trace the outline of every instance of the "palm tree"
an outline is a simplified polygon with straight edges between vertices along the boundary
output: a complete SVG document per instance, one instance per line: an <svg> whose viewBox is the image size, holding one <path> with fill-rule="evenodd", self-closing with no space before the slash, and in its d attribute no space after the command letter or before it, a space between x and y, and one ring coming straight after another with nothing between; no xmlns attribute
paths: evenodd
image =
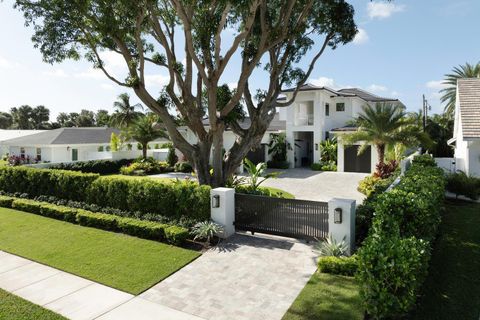
<svg viewBox="0 0 480 320"><path fill-rule="evenodd" d="M429 140L428 136L410 119L408 119L403 106L397 104L387 103L378 103L374 106L368 105L362 107L362 111L356 120L356 124L358 127L357 131L351 134L343 134L342 139L347 144L351 144L361 141L367 142L359 149L359 153L364 152L370 143L376 146L378 154L378 163L383 165L385 158L385 150L388 145L393 145L400 143L406 146L414 146L421 142L428 144Z"/></svg>
<svg viewBox="0 0 480 320"><path fill-rule="evenodd" d="M158 128L156 118L154 115L150 114L151 115L145 115L138 118L132 123L128 129L129 136L138 142L142 147L142 153L144 160L147 156L148 143L156 139L161 138L168 138L168 135L162 130Z"/></svg>
<svg viewBox="0 0 480 320"><path fill-rule="evenodd" d="M444 112L449 118L453 118L455 109L457 80L461 78L480 78L480 62L474 65L467 63L464 65L460 65L452 70L452 74L446 74L443 84L447 85L449 86L439 91L443 94L441 98L441 102L446 104Z"/></svg>
<svg viewBox="0 0 480 320"><path fill-rule="evenodd" d="M130 105L130 98L127 93L119 94L117 101L114 102L115 111L112 115L110 120L110 124L115 127L120 128L126 128L133 124L137 119L143 115L143 113L136 110L144 110L141 104Z"/></svg>

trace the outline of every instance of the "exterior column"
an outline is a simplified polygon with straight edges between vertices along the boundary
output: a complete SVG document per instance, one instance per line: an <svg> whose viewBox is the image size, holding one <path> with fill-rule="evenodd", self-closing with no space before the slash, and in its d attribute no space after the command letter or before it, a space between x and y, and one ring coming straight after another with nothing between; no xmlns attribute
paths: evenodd
<svg viewBox="0 0 480 320"><path fill-rule="evenodd" d="M234 225L235 217L235 189L231 188L217 188L211 190L210 196L211 204L211 219L216 223L223 226L224 230L223 234L218 234L217 236L224 239L229 237L235 234L235 229Z"/></svg>
<svg viewBox="0 0 480 320"><path fill-rule="evenodd" d="M338 243L344 240L348 247L347 254L351 255L355 247L355 222L356 200L333 198L328 203L328 218L329 232L333 239L335 239Z"/></svg>

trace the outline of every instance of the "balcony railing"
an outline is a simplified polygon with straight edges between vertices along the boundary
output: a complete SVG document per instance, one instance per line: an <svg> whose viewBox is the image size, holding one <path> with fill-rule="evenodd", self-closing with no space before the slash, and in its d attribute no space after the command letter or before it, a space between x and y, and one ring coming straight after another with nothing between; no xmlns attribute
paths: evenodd
<svg viewBox="0 0 480 320"><path fill-rule="evenodd" d="M312 114L303 114L301 115L297 115L295 118L295 125L298 126L309 126L314 124L314 115Z"/></svg>

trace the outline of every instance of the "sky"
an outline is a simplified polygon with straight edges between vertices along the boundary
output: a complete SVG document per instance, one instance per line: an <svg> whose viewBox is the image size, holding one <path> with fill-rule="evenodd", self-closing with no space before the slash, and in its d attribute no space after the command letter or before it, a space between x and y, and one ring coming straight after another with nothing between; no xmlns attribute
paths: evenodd
<svg viewBox="0 0 480 320"><path fill-rule="evenodd" d="M319 60L309 80L312 84L329 86L333 88L358 87L381 96L399 98L412 112L421 109L423 93L427 96L434 113L442 112L443 108L439 100L443 77L454 67L466 62L477 63L480 59L480 44L478 40L480 0L395 0L391 2L360 0L348 0L355 7L355 18L359 31L354 41L335 50L327 50ZM12 8L13 0L0 1L0 111L7 111L11 108L27 104L32 106L43 105L50 109L52 121L59 112L78 112L82 109L96 110L101 109L113 110L112 105L119 93L130 92L133 102L138 102L133 93L113 83L86 61L67 61L60 64L51 65L43 62L39 50L34 48L30 39L33 33L32 29L24 26L24 19L20 12ZM148 68L146 80L148 88L157 93L168 79L165 70ZM120 56L106 52L101 55L110 71L120 77L124 72L124 65ZM221 80L233 87L238 78L238 54ZM253 88L263 88L268 78L264 72L254 72L251 83ZM228 45L234 34L227 30L224 35L224 44Z"/></svg>

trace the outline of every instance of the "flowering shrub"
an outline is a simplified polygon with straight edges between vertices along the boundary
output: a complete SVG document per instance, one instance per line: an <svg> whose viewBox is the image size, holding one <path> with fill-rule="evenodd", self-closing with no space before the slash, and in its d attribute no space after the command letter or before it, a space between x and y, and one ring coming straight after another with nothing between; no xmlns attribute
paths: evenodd
<svg viewBox="0 0 480 320"><path fill-rule="evenodd" d="M26 164L30 164L31 162L30 156L23 157L15 155L10 155L12 156L9 156L7 161L10 166L17 166Z"/></svg>
<svg viewBox="0 0 480 320"><path fill-rule="evenodd" d="M373 175L373 176L378 178L383 179L390 177L395 171L398 167L398 162L395 160L391 160L390 162L384 163L378 163L376 166L376 170Z"/></svg>

